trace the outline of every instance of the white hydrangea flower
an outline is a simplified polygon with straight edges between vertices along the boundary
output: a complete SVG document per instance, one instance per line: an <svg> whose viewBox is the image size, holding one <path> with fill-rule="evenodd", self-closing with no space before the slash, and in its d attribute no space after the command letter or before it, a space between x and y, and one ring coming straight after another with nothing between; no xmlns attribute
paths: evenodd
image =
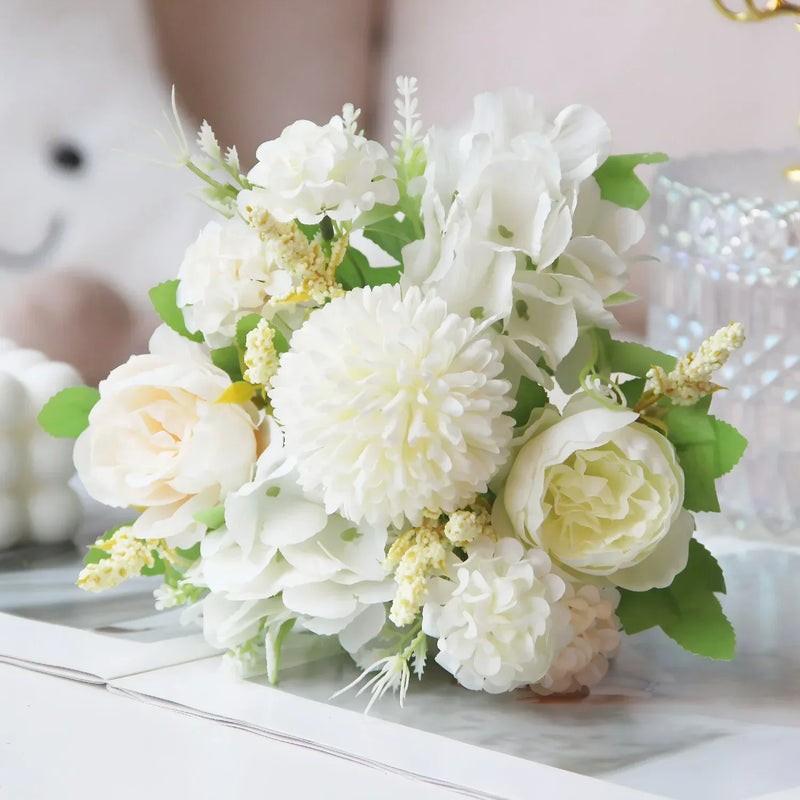
<svg viewBox="0 0 800 800"><path fill-rule="evenodd" d="M394 169L388 154L383 146L356 133L350 121L335 115L326 125L320 126L306 120L300 120L285 128L278 138L261 144L256 153L258 162L246 176L255 189L240 192L238 199L240 209L248 206L265 209L279 221L286 222L296 219L305 224L317 223L326 215L335 220L352 220L358 212L372 209L376 203L395 204L399 198Z"/></svg>
<svg viewBox="0 0 800 800"><path fill-rule="evenodd" d="M572 638L569 613L559 602L565 591L565 582L551 570L551 561L545 552L536 548L527 550L516 539L502 538L496 542L486 537L482 537L467 547L468 558L463 563L454 559L448 578L432 578L429 583L429 596L423 608L423 631L438 640L438 653L435 660L468 689L500 693L539 681L549 670L556 655Z"/></svg>
<svg viewBox="0 0 800 800"><path fill-rule="evenodd" d="M290 351L284 354L272 383L271 398L276 418L284 427L288 452L296 459L300 483L307 492L321 492L328 513L339 512L349 519L384 526L393 521L400 528L404 516L417 526L425 509L455 511L481 492L505 458L514 422L505 413L513 407L507 381L497 379L502 367L499 351L475 321L450 313L441 298L423 296L416 287L402 293L399 286L385 285L372 289L356 289L311 314L304 326L294 334Z"/></svg>
<svg viewBox="0 0 800 800"><path fill-rule="evenodd" d="M237 320L249 313L267 313L269 298L288 295L293 290L293 276L282 258L278 242L273 239L262 240L258 233L238 217L220 222L211 221L205 226L194 243L187 249L178 273L177 305L182 309L187 328L191 331L200 331L212 348L228 345L235 336Z"/></svg>
<svg viewBox="0 0 800 800"><path fill-rule="evenodd" d="M428 156L422 205L426 237L405 247L403 286L417 285L437 292L455 313L505 320L508 337L507 348L531 378L547 385L551 380L537 364L542 358L553 370L575 344L581 326L614 327L615 319L604 307L603 299L621 288L627 278L626 266L617 256L610 241L632 238L626 232L616 236L606 232L609 210L597 215L591 187L584 193L582 183L592 183L591 174L607 157L611 137L605 121L588 107L570 106L549 123L532 97L518 90L478 96L472 126L461 135L433 130L428 139ZM625 213L616 221L630 223Z"/></svg>
<svg viewBox="0 0 800 800"><path fill-rule="evenodd" d="M565 577L566 591L559 603L569 610L573 638L557 655L546 675L538 682L529 688L540 695L569 694L584 691L599 683L608 671L610 659L616 655L621 642L621 624L615 613L621 596L613 586L605 585L582 584L577 580Z"/></svg>
<svg viewBox="0 0 800 800"><path fill-rule="evenodd" d="M275 438L259 460L254 479L225 499L225 526L207 534L201 544L202 559L197 572L191 576L192 583L208 587L214 593L223 593L228 601L253 601L279 597L286 611L308 630L321 635L339 635L347 649L357 649L379 632L385 623L384 603L393 597L394 585L382 567L387 535L386 529L365 525L356 526L338 515L328 515L322 505L303 494L290 463L286 461L279 441Z"/></svg>

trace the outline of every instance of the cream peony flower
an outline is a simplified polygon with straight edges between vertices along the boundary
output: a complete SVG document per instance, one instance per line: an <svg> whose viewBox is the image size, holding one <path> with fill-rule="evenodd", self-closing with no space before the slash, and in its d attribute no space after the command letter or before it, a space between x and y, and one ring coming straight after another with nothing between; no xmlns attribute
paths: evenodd
<svg viewBox="0 0 800 800"><path fill-rule="evenodd" d="M639 415L627 409L602 405L587 395L578 395L567 406L562 417L553 407L542 409L526 431L524 441L513 462L500 503L496 503L493 523L499 531L510 531L528 545L541 547L570 571L606 577L616 585L637 591L667 586L686 565L693 524L691 516L682 510L684 477L671 443L661 434L637 421Z"/></svg>
<svg viewBox="0 0 800 800"><path fill-rule="evenodd" d="M429 583L429 596L423 608L423 631L437 640L439 651L435 660L468 689L500 693L540 680L548 671L556 655L572 638L569 613L559 602L565 590L564 581L552 572L550 558L539 548L526 550L516 539L503 538L496 542L486 537L482 537L467 547L468 558L463 563L453 558L447 578L432 578Z"/></svg>
<svg viewBox="0 0 800 800"><path fill-rule="evenodd" d="M381 630L386 620L384 605L394 594L394 585L382 567L387 535L386 529L363 525L356 526L338 515L328 515L322 505L305 496L299 487L291 463L285 460L279 437L273 437L269 447L260 458L254 479L225 498L225 526L207 534L201 544L202 561L191 582L223 594L230 601L254 601L280 597L286 612L308 630L322 635L338 635L348 649L357 649Z"/></svg>
<svg viewBox="0 0 800 800"><path fill-rule="evenodd" d="M546 675L538 682L530 687L535 693L543 695L576 693L592 687L600 682L608 671L610 659L616 655L621 642L621 623L614 612L619 603L620 594L614 587L584 584L565 576L566 591L559 603L569 610L573 637L569 644L558 653Z"/></svg>
<svg viewBox="0 0 800 800"><path fill-rule="evenodd" d="M385 285L372 289L356 289L316 311L293 337L291 350L283 355L270 392L275 416L285 429L287 451L296 459L300 483L307 492L321 492L328 513L339 512L349 519L385 527L390 521L400 527L405 516L416 526L426 509L451 512L469 503L476 493L485 491L490 478L504 461L514 422L505 413L513 407L507 382L496 378L503 367L497 350L476 322L450 313L441 298L423 296L417 288L402 292L398 286Z"/></svg>
<svg viewBox="0 0 800 800"><path fill-rule="evenodd" d="M386 151L379 143L369 140L355 132L355 120L346 122L341 116L333 116L327 125L319 126L307 120L297 121L284 129L279 138L261 144L256 153L258 162L246 176L255 189L240 192L238 199L240 210L248 206L265 209L279 221L286 222L296 219L305 224L318 223L325 215L337 220L352 220L358 212L372 209L376 203L395 204L399 198L394 168Z"/></svg>
<svg viewBox="0 0 800 800"><path fill-rule="evenodd" d="M265 313L270 297L283 297L293 290L293 278L288 265L284 261L277 239L262 240L258 233L239 218L219 222L209 222L186 252L178 274L179 282L176 302L182 310L187 328L191 331L201 331L211 348L229 345L235 335L237 320L249 313Z"/></svg>
<svg viewBox="0 0 800 800"><path fill-rule="evenodd" d="M206 350L163 325L156 330L150 341L150 354L134 356L99 384L100 399L89 414L89 426L75 442L74 459L78 474L91 497L108 505L144 507L180 504L189 497L210 490L221 495L238 488L248 480L260 448L259 415L251 404L239 405L214 403L230 384L230 377L211 363Z"/></svg>

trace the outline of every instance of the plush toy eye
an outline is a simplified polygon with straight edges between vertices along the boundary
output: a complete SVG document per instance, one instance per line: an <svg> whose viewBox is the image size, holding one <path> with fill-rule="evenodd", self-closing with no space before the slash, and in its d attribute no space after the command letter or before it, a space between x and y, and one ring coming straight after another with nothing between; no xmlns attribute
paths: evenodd
<svg viewBox="0 0 800 800"><path fill-rule="evenodd" d="M58 168L66 172L76 173L85 166L86 159L84 154L79 147L70 142L62 141L64 142L55 142L50 149L50 158L53 164Z"/></svg>

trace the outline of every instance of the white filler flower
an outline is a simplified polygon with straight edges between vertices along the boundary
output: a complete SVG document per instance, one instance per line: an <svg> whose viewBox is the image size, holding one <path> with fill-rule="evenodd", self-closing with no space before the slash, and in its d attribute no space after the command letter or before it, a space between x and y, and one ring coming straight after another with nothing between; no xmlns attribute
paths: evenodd
<svg viewBox="0 0 800 800"><path fill-rule="evenodd" d="M505 413L513 406L507 382L497 378L502 368L499 351L473 320L450 314L444 301L413 288L403 294L397 285L385 285L372 289L356 289L316 311L292 338L291 350L283 355L270 392L276 418L284 427L287 451L297 459L301 486L308 492L321 492L328 513L339 512L352 521L384 525L392 522L399 526L405 516L415 525L420 523L424 509L455 511L481 492L504 459L514 423Z"/></svg>
<svg viewBox="0 0 800 800"><path fill-rule="evenodd" d="M558 602L565 591L565 582L551 571L551 561L544 551L536 548L526 550L519 541L505 537L496 542L483 536L467 548L468 558L451 566L451 578L432 578L429 587L429 597L423 609L423 630L430 636L436 637L439 651L435 660L468 689L500 693L539 681L548 671L556 655L573 637L569 611Z"/></svg>
<svg viewBox="0 0 800 800"><path fill-rule="evenodd" d="M394 180L395 170L383 146L356 133L352 124L335 115L325 126L319 126L307 120L297 121L284 129L279 138L261 144L256 153L258 162L246 176L255 189L239 193L239 207L263 208L283 223L296 219L305 224L318 223L325 214L335 220L351 220L360 211L371 210L376 203L395 204L398 200L398 190Z"/></svg>
<svg viewBox="0 0 800 800"><path fill-rule="evenodd" d="M201 332L211 347L220 347L229 344L235 335L237 320L249 313L263 313L271 297L283 297L293 290L293 279L275 240L263 241L260 235L239 218L219 222L212 221L205 226L194 243L188 247L178 274L179 282L177 301L189 330Z"/></svg>

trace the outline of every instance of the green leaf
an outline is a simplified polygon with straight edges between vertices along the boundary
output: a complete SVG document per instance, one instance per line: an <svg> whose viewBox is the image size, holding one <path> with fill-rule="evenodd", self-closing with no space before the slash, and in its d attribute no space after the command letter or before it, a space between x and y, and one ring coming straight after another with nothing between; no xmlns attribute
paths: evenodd
<svg viewBox="0 0 800 800"><path fill-rule="evenodd" d="M404 217L401 221L392 215L365 228L362 234L397 261L401 263L401 251L404 246L417 238L411 220Z"/></svg>
<svg viewBox="0 0 800 800"><path fill-rule="evenodd" d="M239 349L244 352L246 348L246 340L247 334L258 326L262 318L258 313L251 313L238 320L236 327L236 343Z"/></svg>
<svg viewBox="0 0 800 800"><path fill-rule="evenodd" d="M295 220L297 226L305 236L310 243L313 240L319 232L320 228L319 224L305 224Z"/></svg>
<svg viewBox="0 0 800 800"><path fill-rule="evenodd" d="M638 301L641 297L623 290L621 290L605 298L603 302L606 307L611 307L628 304Z"/></svg>
<svg viewBox="0 0 800 800"><path fill-rule="evenodd" d="M142 568L140 574L144 576L151 576L164 575L167 570L167 564L159 555L156 550L152 550L151 553L154 559L154 563L152 567L144 566Z"/></svg>
<svg viewBox="0 0 800 800"><path fill-rule="evenodd" d="M336 280L348 291L354 288L368 286L376 286L388 283L397 283L401 273L401 267L372 268L365 255L353 247L349 246L342 261L336 269Z"/></svg>
<svg viewBox="0 0 800 800"><path fill-rule="evenodd" d="M195 342L203 342L203 336L200 332L190 333L186 327L182 311L177 304L177 292L180 281L176 279L161 283L150 290L149 296L156 311L164 322L171 328L183 336Z"/></svg>
<svg viewBox="0 0 800 800"><path fill-rule="evenodd" d="M710 417L713 421L717 446L716 478L726 474L734 468L746 450L748 443L747 439L735 428L729 424L714 417Z"/></svg>
<svg viewBox="0 0 800 800"><path fill-rule="evenodd" d="M729 472L742 456L748 442L735 428L707 413L709 397L691 406L672 406L664 416L664 421L668 427L668 438L675 447L678 459L685 476L685 490L684 507L689 510L718 512L720 508L715 487L715 479Z"/></svg>
<svg viewBox="0 0 800 800"><path fill-rule="evenodd" d="M212 362L219 368L226 372L233 383L235 383L243 380L239 351L235 345L230 345L224 347L213 349L210 353Z"/></svg>
<svg viewBox="0 0 800 800"><path fill-rule="evenodd" d="M520 381L516 396L516 405L511 414L515 421L515 426L520 427L527 424L534 409L544 407L548 401L548 396L546 390L534 381L523 375Z"/></svg>
<svg viewBox="0 0 800 800"><path fill-rule="evenodd" d="M273 345L277 353L280 354L287 352L289 349L289 343L284 334L277 327L270 323L270 326L274 333L273 341Z"/></svg>
<svg viewBox="0 0 800 800"><path fill-rule="evenodd" d="M634 408L643 395L646 380L643 378L634 378L619 384L619 388L625 398L626 404L630 409Z"/></svg>
<svg viewBox="0 0 800 800"><path fill-rule="evenodd" d="M183 559L187 561L195 561L200 558L201 552L201 543L197 542L190 548L176 548L178 555Z"/></svg>
<svg viewBox="0 0 800 800"><path fill-rule="evenodd" d="M613 340L609 338L604 343L604 356L609 371L627 374L638 377L645 377L652 366L658 366L668 371L672 370L676 364L676 359L672 356L635 342Z"/></svg>
<svg viewBox="0 0 800 800"><path fill-rule="evenodd" d="M97 389L85 386L68 387L59 392L49 399L40 412L37 419L42 428L53 437L64 438L76 438L89 426L89 413L100 398L100 394Z"/></svg>
<svg viewBox="0 0 800 800"><path fill-rule="evenodd" d="M223 525L225 521L224 512L224 505L220 504L211 508L202 510L194 513L192 518L196 521L206 526L208 530L212 531L217 529Z"/></svg>
<svg viewBox="0 0 800 800"><path fill-rule="evenodd" d="M635 173L635 168L642 164L652 164L667 161L668 157L662 153L641 153L637 154L611 156L595 171L594 176L600 187L602 198L615 203L620 206L638 210L646 203L650 196L648 189Z"/></svg>
<svg viewBox="0 0 800 800"><path fill-rule="evenodd" d="M684 648L696 654L720 660L729 660L734 656L735 636L732 626L725 616L715 593L726 591L721 568L716 560L699 542L692 540L689 546L688 564L668 588L639 592L621 590L621 600L617 613L627 633L632 634L657 626Z"/></svg>
<svg viewBox="0 0 800 800"><path fill-rule="evenodd" d="M396 207L383 204L376 204L371 210L363 212L360 216L355 219L353 223L353 229L358 229L373 226L377 223L387 218L394 216L397 211Z"/></svg>

